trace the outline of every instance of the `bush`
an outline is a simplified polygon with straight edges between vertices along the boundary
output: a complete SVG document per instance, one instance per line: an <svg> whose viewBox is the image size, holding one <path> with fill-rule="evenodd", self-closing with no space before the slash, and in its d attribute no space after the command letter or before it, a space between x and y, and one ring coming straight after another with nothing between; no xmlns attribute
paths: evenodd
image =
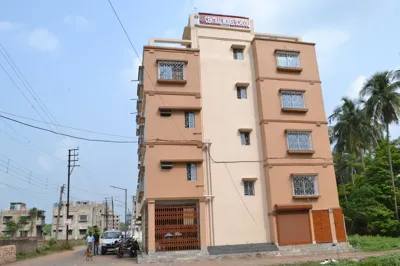
<svg viewBox="0 0 400 266"><path fill-rule="evenodd" d="M355 248L359 249L366 252L379 251L384 251L391 250L400 249L400 238L387 237L377 236L363 236L355 235L353 236L349 236L349 241L351 245Z"/></svg>
<svg viewBox="0 0 400 266"><path fill-rule="evenodd" d="M361 261L345 260L341 260L337 263L326 264L326 265L345 266L399 266L400 264L400 254L390 254L392 255L388 255L377 257L371 257ZM321 265L321 262L312 262L314 263L292 264L285 264L280 266L291 266L295 265L300 266L317 266Z"/></svg>

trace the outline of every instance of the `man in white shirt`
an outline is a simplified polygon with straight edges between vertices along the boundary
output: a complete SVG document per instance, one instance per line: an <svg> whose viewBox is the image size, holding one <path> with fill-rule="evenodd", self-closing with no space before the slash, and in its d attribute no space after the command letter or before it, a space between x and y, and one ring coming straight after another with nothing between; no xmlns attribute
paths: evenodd
<svg viewBox="0 0 400 266"><path fill-rule="evenodd" d="M88 251L89 249L92 253L93 248L94 238L92 235L92 232L90 232L86 239L86 241L85 241L87 245Z"/></svg>

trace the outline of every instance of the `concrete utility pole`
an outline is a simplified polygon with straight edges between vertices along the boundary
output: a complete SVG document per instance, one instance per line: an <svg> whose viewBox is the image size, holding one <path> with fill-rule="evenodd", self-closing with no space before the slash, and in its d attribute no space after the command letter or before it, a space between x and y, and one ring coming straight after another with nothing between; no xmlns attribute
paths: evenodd
<svg viewBox="0 0 400 266"><path fill-rule="evenodd" d="M108 230L108 206L107 199L106 197L105 204L105 208L106 208L105 212L106 222L106 226L105 231Z"/></svg>
<svg viewBox="0 0 400 266"><path fill-rule="evenodd" d="M79 167L79 165L76 165L77 160L78 162L78 157L76 157L80 154L77 151L80 149L78 148L76 149L69 149L68 152L68 178L67 197L67 212L66 219L69 219L69 212L70 192L70 177L74 168L75 167ZM66 244L68 244L68 237L69 239L68 233L69 229L69 225L67 223L66 228Z"/></svg>
<svg viewBox="0 0 400 266"><path fill-rule="evenodd" d="M112 220L113 229L115 229L115 222L114 207L114 202L113 197L111 197L112 203L112 216L113 222Z"/></svg>
<svg viewBox="0 0 400 266"><path fill-rule="evenodd" d="M59 225L61 209L62 207L62 196L64 192L65 187L65 183L61 188L60 190L60 194L58 210L57 221L56 227L55 240L58 240Z"/></svg>

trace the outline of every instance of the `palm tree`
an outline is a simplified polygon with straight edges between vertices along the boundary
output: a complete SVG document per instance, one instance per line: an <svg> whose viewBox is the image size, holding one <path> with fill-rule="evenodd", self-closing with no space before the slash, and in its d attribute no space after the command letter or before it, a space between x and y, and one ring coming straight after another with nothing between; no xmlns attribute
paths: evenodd
<svg viewBox="0 0 400 266"><path fill-rule="evenodd" d="M386 140L388 147L389 166L391 175L394 197L395 211L397 220L399 220L398 206L397 205L396 189L392 163L390 147L390 138L389 125L393 123L398 124L399 120L400 102L400 95L398 91L400 87L400 82L397 78L399 73L398 71L385 71L376 73L368 80L367 80L360 92L361 97L368 97L365 101L365 109L368 116L372 119L379 122L385 126L386 134Z"/></svg>
<svg viewBox="0 0 400 266"><path fill-rule="evenodd" d="M343 97L342 100L343 104L334 110L332 115L328 118L330 123L336 122L334 126L331 129L330 136L331 134L331 142L334 143L334 152L341 154L347 153L355 155L362 160L364 173L365 172L364 153L374 144L374 140L379 134L379 129L369 120L364 111L360 106L358 101ZM354 185L354 170L351 166L351 176L352 182Z"/></svg>

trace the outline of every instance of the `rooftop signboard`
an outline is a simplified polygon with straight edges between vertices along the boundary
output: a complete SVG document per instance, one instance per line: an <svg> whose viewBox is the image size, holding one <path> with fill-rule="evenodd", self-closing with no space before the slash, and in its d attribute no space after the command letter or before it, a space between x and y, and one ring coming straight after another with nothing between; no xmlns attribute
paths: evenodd
<svg viewBox="0 0 400 266"><path fill-rule="evenodd" d="M199 24L219 26L236 28L249 29L250 27L250 23L249 18L245 17L240 17L223 15L215 14L203 13L199 13Z"/></svg>

